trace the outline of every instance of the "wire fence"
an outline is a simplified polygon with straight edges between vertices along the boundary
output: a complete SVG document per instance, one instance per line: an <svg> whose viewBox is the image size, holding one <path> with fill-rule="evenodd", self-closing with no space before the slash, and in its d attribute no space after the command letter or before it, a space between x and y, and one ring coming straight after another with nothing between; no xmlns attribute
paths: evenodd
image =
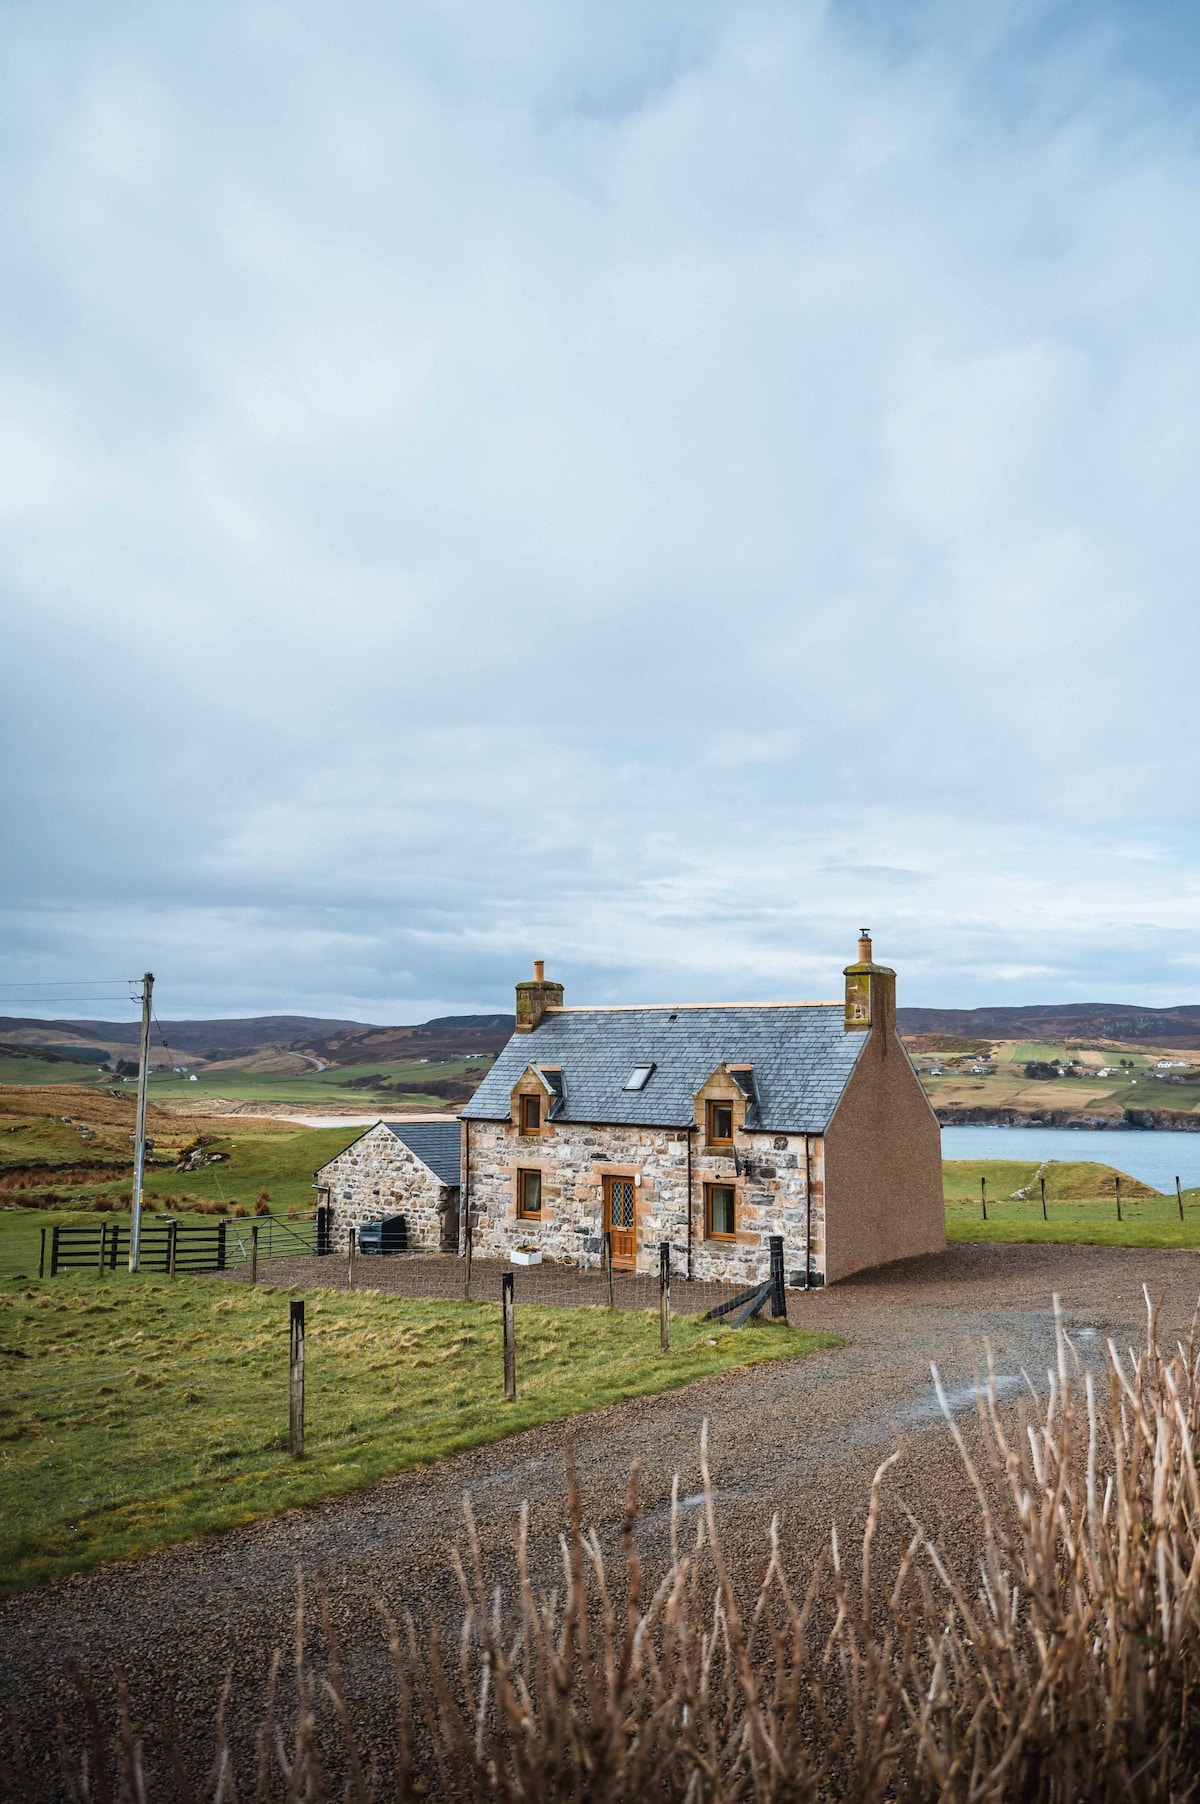
<svg viewBox="0 0 1200 1804"><path fill-rule="evenodd" d="M586 1268L562 1261L529 1265L505 1259L473 1257L416 1250L375 1255L339 1252L320 1257L282 1257L272 1265L271 1282L292 1287L376 1292L383 1296L420 1300L501 1302L506 1275L512 1278L515 1307L584 1308L659 1311L662 1286L661 1250L656 1249L656 1270L635 1272L603 1265ZM670 1271L671 1311L683 1315L705 1314L729 1303L763 1281L686 1280L681 1274L679 1253L672 1249ZM245 1265L226 1269L223 1276L247 1282L250 1272Z"/></svg>
<svg viewBox="0 0 1200 1804"><path fill-rule="evenodd" d="M294 1216L265 1215L251 1219L223 1218L202 1224L182 1223L171 1217L143 1219L139 1239L139 1268L148 1272L221 1272L232 1266L256 1270L257 1264L292 1257L320 1256L328 1250L327 1218L321 1209ZM78 1224L49 1224L39 1230L37 1265L39 1278L80 1270L111 1271L128 1264L131 1230L128 1223L106 1222Z"/></svg>

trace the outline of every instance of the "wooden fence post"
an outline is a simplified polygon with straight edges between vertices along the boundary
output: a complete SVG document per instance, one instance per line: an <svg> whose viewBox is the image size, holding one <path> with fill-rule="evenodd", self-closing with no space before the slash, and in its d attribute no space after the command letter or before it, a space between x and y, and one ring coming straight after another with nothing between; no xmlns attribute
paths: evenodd
<svg viewBox="0 0 1200 1804"><path fill-rule="evenodd" d="M107 1223L102 1221L100 1225L100 1232L98 1266L98 1277L102 1280L105 1275L105 1267L107 1248Z"/></svg>
<svg viewBox="0 0 1200 1804"><path fill-rule="evenodd" d="M38 1276L40 1280L44 1278L46 1240L46 1230L44 1226L40 1229L40 1246Z"/></svg>
<svg viewBox="0 0 1200 1804"><path fill-rule="evenodd" d="M464 1230L465 1253L464 1300L471 1301L471 1294L473 1259L473 1236L471 1216L469 1206L466 1215Z"/></svg>
<svg viewBox="0 0 1200 1804"><path fill-rule="evenodd" d="M516 1396L514 1303L514 1275L510 1270L502 1273L502 1323L504 1370L504 1388L506 1401L514 1401Z"/></svg>
<svg viewBox="0 0 1200 1804"><path fill-rule="evenodd" d="M51 1277L56 1275L58 1269L60 1226L55 1224L52 1228L51 1253Z"/></svg>
<svg viewBox="0 0 1200 1804"><path fill-rule="evenodd" d="M351 1292L354 1288L355 1276L355 1258L357 1234L356 1228L352 1226L349 1230L348 1241L348 1288Z"/></svg>
<svg viewBox="0 0 1200 1804"><path fill-rule="evenodd" d="M168 1275L173 1278L176 1271L178 1224L174 1219L167 1223L167 1247L166 1258Z"/></svg>
<svg viewBox="0 0 1200 1804"><path fill-rule="evenodd" d="M988 1218L987 1213L986 1182L986 1177L981 1177L982 1219L986 1222Z"/></svg>
<svg viewBox="0 0 1200 1804"><path fill-rule="evenodd" d="M1120 1176L1118 1173L1115 1177L1116 1210L1118 1223L1123 1221L1121 1201Z"/></svg>
<svg viewBox="0 0 1200 1804"><path fill-rule="evenodd" d="M226 1267L226 1223L224 1219L218 1221L217 1242L217 1269L223 1271Z"/></svg>
<svg viewBox="0 0 1200 1804"><path fill-rule="evenodd" d="M1184 1208L1181 1190L1180 1179L1177 1174L1175 1180L1179 1213L1181 1224L1184 1220Z"/></svg>
<svg viewBox="0 0 1200 1804"><path fill-rule="evenodd" d="M612 1237L610 1231L605 1230L603 1238L604 1242L604 1252L607 1277L608 1305L610 1309L614 1308L613 1270L612 1251Z"/></svg>
<svg viewBox="0 0 1200 1804"><path fill-rule="evenodd" d="M1046 1189L1044 1175L1040 1179L1041 1200L1042 1212L1044 1221L1048 1221L1046 1198Z"/></svg>
<svg viewBox="0 0 1200 1804"><path fill-rule="evenodd" d="M660 1242L660 1350L666 1352L670 1350L670 1298L671 1276L671 1250L669 1241Z"/></svg>
<svg viewBox="0 0 1200 1804"><path fill-rule="evenodd" d="M250 1273L250 1285L256 1285L257 1281L258 1247L258 1241L259 1229L257 1224L253 1224L251 1228Z"/></svg>
<svg viewBox="0 0 1200 1804"><path fill-rule="evenodd" d="M304 1363L305 1307L303 1299L293 1299L290 1304L289 1389L289 1452L297 1458L304 1454Z"/></svg>
<svg viewBox="0 0 1200 1804"><path fill-rule="evenodd" d="M787 1320L787 1307L784 1264L784 1236L769 1236L770 1266L770 1275L773 1282L772 1303L771 1313L773 1318Z"/></svg>

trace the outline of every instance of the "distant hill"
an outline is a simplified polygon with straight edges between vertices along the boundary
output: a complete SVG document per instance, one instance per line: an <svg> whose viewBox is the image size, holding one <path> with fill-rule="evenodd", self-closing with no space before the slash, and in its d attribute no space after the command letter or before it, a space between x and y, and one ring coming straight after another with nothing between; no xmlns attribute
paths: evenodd
<svg viewBox="0 0 1200 1804"><path fill-rule="evenodd" d="M1072 1004L954 1009L897 1008L897 1024L903 1035L934 1034L969 1039L998 1039L1054 1042L1069 1039L1162 1043L1185 1048L1200 1047L1200 1004L1158 1009L1125 1004Z"/></svg>
<svg viewBox="0 0 1200 1804"><path fill-rule="evenodd" d="M499 1052L516 1026L514 1015L444 1016L419 1025L391 1027L325 1018L277 1016L199 1021L162 1020L153 1040L156 1064L166 1060L162 1037L173 1054L200 1065L259 1054L303 1052L335 1065ZM54 1021L0 1017L0 1039L13 1049L50 1048L63 1055L74 1051L115 1055L137 1044L140 1030L138 1022Z"/></svg>
<svg viewBox="0 0 1200 1804"><path fill-rule="evenodd" d="M200 1021L162 1021L161 1026L171 1056L199 1066L259 1055L301 1052L335 1067L498 1053L515 1028L515 1017L509 1014L444 1016L416 1025L388 1026L336 1019L285 1015ZM898 1029L906 1035L931 1035L986 1042L999 1039L1056 1042L1068 1039L1158 1043L1182 1048L1200 1048L1200 1004L1154 1009L1131 1004L1081 1004L963 1009L906 1007L897 1010ZM38 1048L99 1063L104 1056L122 1056L138 1043L138 1022L54 1021L0 1017L0 1039L13 1051ZM157 1033L153 1042L156 1065L170 1061Z"/></svg>

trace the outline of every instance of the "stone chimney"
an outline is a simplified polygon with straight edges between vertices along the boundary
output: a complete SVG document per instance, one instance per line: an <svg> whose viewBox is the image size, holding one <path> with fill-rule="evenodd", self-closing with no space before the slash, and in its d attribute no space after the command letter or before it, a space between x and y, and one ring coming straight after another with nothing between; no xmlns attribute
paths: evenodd
<svg viewBox="0 0 1200 1804"><path fill-rule="evenodd" d="M545 980L544 961L539 959L534 962L534 979L516 984L516 1032L531 1033L538 1027L547 1009L563 1006L564 990L562 984Z"/></svg>
<svg viewBox="0 0 1200 1804"><path fill-rule="evenodd" d="M844 1024L846 1031L866 1031L878 1026L884 1035L895 1027L895 970L874 962L871 937L868 929L861 929L858 946L858 961L845 968L845 1015Z"/></svg>

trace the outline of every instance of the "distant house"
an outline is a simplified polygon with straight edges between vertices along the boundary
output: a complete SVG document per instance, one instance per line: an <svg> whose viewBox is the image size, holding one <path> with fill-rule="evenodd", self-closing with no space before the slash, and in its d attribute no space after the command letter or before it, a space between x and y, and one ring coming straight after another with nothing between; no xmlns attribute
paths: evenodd
<svg viewBox="0 0 1200 1804"><path fill-rule="evenodd" d="M364 1223L401 1215L407 1219L409 1248L434 1252L458 1249L461 1130L457 1120L378 1122L315 1174L319 1200L330 1210L330 1242L335 1251L347 1249L351 1227L356 1230Z"/></svg>
<svg viewBox="0 0 1200 1804"><path fill-rule="evenodd" d="M863 935L840 1002L660 1007L565 1007L563 986L545 979L540 961L532 981L517 984L517 1030L463 1112L462 1206L476 1257L503 1257L521 1242L533 1242L552 1260L595 1265L609 1233L614 1267L656 1270L660 1242L670 1242L676 1269L698 1278L749 1280L767 1275L770 1236L783 1236L786 1270L793 1285L830 1283L873 1265L943 1249L945 1242L939 1127L895 1026L895 972L873 961L870 937Z"/></svg>

